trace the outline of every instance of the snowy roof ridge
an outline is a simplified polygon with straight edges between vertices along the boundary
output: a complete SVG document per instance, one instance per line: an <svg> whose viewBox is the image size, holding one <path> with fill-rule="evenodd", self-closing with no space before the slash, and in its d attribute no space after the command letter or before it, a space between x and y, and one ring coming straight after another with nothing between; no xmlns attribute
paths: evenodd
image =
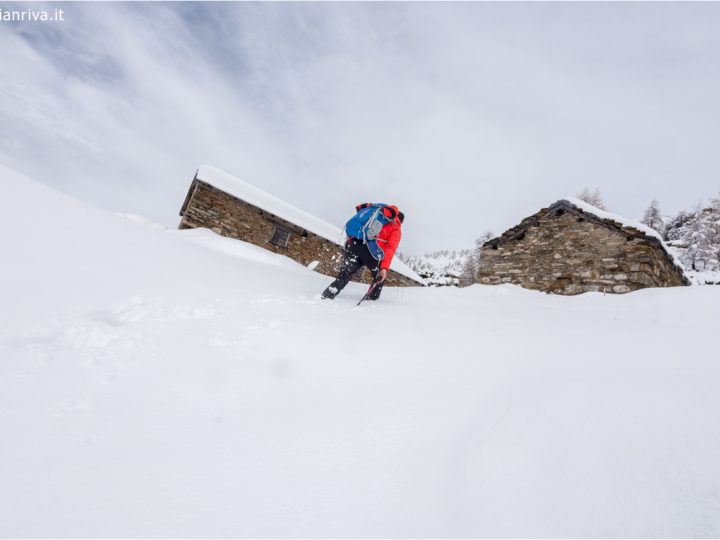
<svg viewBox="0 0 720 540"><path fill-rule="evenodd" d="M345 244L345 234L343 230L264 191L251 184L215 167L205 164L200 164L196 176L198 180L205 182L233 196L289 222L293 223L319 236L340 246ZM390 266L391 269L424 285L424 280L397 257L394 257Z"/></svg>
<svg viewBox="0 0 720 540"><path fill-rule="evenodd" d="M213 166L202 164L198 167L197 178L217 188L246 202L271 213L290 222L298 225L334 243L342 243L342 231L336 227L292 205L275 196L270 194L251 184Z"/></svg>
<svg viewBox="0 0 720 540"><path fill-rule="evenodd" d="M608 212L579 199L571 197L565 197L557 202L566 201L576 207L601 219L607 219L618 222L624 227L634 228L648 236L652 236L661 241L663 241L662 237L657 231L638 221L633 220Z"/></svg>
<svg viewBox="0 0 720 540"><path fill-rule="evenodd" d="M555 204L566 202L587 213L603 220L610 220L619 223L622 228L631 228L636 230L647 236L651 237L658 241L661 246L668 255L684 277L689 280L689 277L686 275L684 267L675 254L671 251L658 232L644 224L607 211L594 206L582 200L572 197L564 197L556 202Z"/></svg>

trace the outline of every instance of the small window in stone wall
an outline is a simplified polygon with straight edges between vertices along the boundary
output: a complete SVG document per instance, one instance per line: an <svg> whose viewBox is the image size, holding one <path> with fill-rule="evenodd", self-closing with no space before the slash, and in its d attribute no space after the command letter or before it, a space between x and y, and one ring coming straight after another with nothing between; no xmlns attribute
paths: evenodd
<svg viewBox="0 0 720 540"><path fill-rule="evenodd" d="M286 229L276 226L271 239L270 242L280 247L287 247L288 240L291 232Z"/></svg>

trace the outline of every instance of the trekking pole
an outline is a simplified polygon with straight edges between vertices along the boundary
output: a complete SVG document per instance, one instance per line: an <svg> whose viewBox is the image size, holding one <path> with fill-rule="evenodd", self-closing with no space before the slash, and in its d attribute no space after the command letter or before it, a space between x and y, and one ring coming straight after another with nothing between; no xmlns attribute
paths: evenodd
<svg viewBox="0 0 720 540"><path fill-rule="evenodd" d="M378 279L375 279L364 296L361 299L356 306L359 306L361 302L369 298L370 295L374 290L382 281Z"/></svg>

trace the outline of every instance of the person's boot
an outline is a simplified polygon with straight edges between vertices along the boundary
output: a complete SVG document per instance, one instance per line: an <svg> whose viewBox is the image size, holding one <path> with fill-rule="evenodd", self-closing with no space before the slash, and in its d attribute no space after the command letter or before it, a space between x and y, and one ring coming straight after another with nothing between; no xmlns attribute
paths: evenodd
<svg viewBox="0 0 720 540"><path fill-rule="evenodd" d="M381 283L374 289L368 297L367 299L373 301L378 300L383 287L383 283Z"/></svg>
<svg viewBox="0 0 720 540"><path fill-rule="evenodd" d="M324 290L321 296L322 299L334 299L338 292L334 287L330 286Z"/></svg>

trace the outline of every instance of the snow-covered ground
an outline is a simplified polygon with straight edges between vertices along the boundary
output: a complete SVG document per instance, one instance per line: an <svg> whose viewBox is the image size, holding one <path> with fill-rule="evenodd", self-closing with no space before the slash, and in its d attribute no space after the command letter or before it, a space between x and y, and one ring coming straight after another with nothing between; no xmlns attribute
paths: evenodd
<svg viewBox="0 0 720 540"><path fill-rule="evenodd" d="M487 537L720 537L720 367L716 345L720 321L720 287L702 287L644 290L625 295L552 296L512 287L386 288L380 301L354 306L365 288L352 283L334 302L320 300L319 293L331 280L278 255L201 230L166 230L137 216L112 214L90 207L0 167L2 248L0 287L0 535L14 537Z"/></svg>
<svg viewBox="0 0 720 540"><path fill-rule="evenodd" d="M704 285L716 286L720 285L720 270L712 270L698 271L686 268L685 269L685 274L693 285L698 286L706 286ZM685 254L686 249L670 245L669 250L674 256L676 260L682 259Z"/></svg>
<svg viewBox="0 0 720 540"><path fill-rule="evenodd" d="M686 271L686 274L690 276L691 280L698 285L720 285L720 271L716 270L717 271L710 271L698 272Z"/></svg>

